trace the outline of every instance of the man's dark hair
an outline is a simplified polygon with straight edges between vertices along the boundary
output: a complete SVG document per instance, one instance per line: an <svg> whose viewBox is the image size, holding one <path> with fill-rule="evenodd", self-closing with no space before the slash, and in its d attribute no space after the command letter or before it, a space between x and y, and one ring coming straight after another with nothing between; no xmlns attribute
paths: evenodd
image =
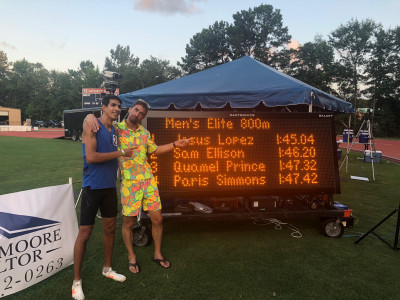
<svg viewBox="0 0 400 300"><path fill-rule="evenodd" d="M143 107L146 111L147 114L148 110L149 112L150 106L148 103L141 99L139 99L134 103L133 103L132 107L137 106L135 105L139 105Z"/></svg>
<svg viewBox="0 0 400 300"><path fill-rule="evenodd" d="M115 100L119 101L120 104L122 104L122 101L118 96L114 95L105 95L102 99L102 105L108 106L109 103L111 99L115 99Z"/></svg>

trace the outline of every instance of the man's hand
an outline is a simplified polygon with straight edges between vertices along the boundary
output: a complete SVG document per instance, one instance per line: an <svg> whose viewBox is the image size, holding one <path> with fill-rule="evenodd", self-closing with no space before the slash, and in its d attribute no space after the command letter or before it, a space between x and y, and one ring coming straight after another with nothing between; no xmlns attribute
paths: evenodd
<svg viewBox="0 0 400 300"><path fill-rule="evenodd" d="M193 138L190 138L186 139L181 139L174 142L175 146L181 148L183 148L189 145L189 144L192 139Z"/></svg>
<svg viewBox="0 0 400 300"><path fill-rule="evenodd" d="M86 124L92 132L97 132L100 128L100 126L97 119L94 115L95 114L89 114L85 117L84 121L84 125Z"/></svg>
<svg viewBox="0 0 400 300"><path fill-rule="evenodd" d="M124 154L121 156L127 157L131 157L134 151L134 150L138 148L136 145L135 147L123 149L123 150L125 154Z"/></svg>
<svg viewBox="0 0 400 300"><path fill-rule="evenodd" d="M168 144L162 145L157 147L157 149L151 154L158 155L159 155L166 152L173 151L175 147L182 148L188 146L192 138L187 138L189 139L181 139Z"/></svg>

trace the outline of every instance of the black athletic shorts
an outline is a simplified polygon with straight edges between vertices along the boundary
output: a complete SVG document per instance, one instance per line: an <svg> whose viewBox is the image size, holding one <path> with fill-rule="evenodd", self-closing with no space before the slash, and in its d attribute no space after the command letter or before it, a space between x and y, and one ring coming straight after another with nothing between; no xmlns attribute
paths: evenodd
<svg viewBox="0 0 400 300"><path fill-rule="evenodd" d="M84 187L82 193L81 206L80 225L94 225L97 212L100 207L101 217L106 218L111 218L117 216L117 203L118 201L116 188L97 189L91 190L90 187Z"/></svg>

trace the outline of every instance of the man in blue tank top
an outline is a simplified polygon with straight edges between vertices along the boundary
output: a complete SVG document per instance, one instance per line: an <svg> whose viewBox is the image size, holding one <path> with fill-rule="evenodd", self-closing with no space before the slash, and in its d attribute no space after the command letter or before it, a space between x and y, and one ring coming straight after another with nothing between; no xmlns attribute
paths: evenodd
<svg viewBox="0 0 400 300"><path fill-rule="evenodd" d="M83 177L81 207L80 226L74 249L74 279L72 287L72 295L73 299L84 300L84 294L82 288L81 271L87 243L92 232L94 226L97 210L100 209L103 224L104 244L104 263L102 274L107 277L115 280L121 282L125 281L125 276L117 273L111 268L112 255L114 244L116 226L117 206L117 197L116 184L118 165L117 158L121 156L131 156L133 148L118 151L117 146L117 137L112 122L117 119L121 111L121 105L122 101L117 96L111 95L106 95L102 101L102 115L98 120L100 129L96 132L92 132L86 123L83 124L82 148L83 154Z"/></svg>

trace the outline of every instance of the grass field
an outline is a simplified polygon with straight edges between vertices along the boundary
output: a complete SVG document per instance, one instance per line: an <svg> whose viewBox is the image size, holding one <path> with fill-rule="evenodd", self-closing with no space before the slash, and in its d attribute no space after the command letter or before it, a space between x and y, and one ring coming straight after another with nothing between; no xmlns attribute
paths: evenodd
<svg viewBox="0 0 400 300"><path fill-rule="evenodd" d="M117 283L105 278L101 274L103 254L101 222L97 221L93 235L89 242L82 273L84 290L87 299L388 299L398 299L400 294L400 251L395 251L371 235L358 244L354 244L361 234L367 231L396 208L399 204L399 188L400 166L384 160L374 168L376 180L367 182L350 180L350 175L372 178L371 166L358 158L363 154L351 153L348 173L341 171L341 195L334 195L336 200L352 208L356 221L354 228L348 228L341 239L326 238L320 232L320 220L310 219L285 220L300 230L302 238L293 238L289 229L275 229L273 225L254 225L252 221L166 222L164 226L163 254L172 262L172 269L164 270L152 262L153 246L135 248L141 270L141 274L131 275L127 268L127 258L120 233L122 218L118 218L116 241L112 267L127 276L127 282ZM67 183L69 177L73 177L75 191L79 191L81 178L81 143L64 140L53 140L7 137L0 137L1 170L0 175L0 195L28 189ZM6 298L13 299L70 299L70 290L73 277L73 271L71 266L39 284ZM393 245L396 216L394 216L377 229L377 233Z"/></svg>

